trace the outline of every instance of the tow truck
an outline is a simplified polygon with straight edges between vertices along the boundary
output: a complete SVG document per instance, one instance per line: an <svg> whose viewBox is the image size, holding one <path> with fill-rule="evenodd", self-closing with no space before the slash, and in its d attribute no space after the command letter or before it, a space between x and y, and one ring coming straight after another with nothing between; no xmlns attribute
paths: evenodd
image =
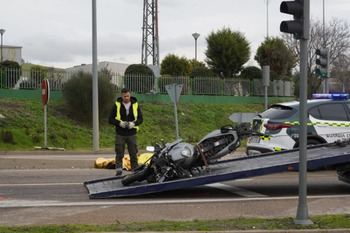
<svg viewBox="0 0 350 233"><path fill-rule="evenodd" d="M143 195L147 194L194 187L208 184L259 176L277 173L294 171L299 169L299 149L292 149L278 152L265 153L260 155L252 156L248 156L236 159L222 160L214 164L210 164L210 170L203 169L201 172L195 173L192 177L158 183L136 182L129 186L125 186L121 183L122 177L113 177L83 182L89 193L89 198L93 199L102 198L113 198L129 196ZM336 172L338 175L339 180L350 184L350 142L335 142L307 147L307 169L314 169L331 166L336 167Z"/></svg>

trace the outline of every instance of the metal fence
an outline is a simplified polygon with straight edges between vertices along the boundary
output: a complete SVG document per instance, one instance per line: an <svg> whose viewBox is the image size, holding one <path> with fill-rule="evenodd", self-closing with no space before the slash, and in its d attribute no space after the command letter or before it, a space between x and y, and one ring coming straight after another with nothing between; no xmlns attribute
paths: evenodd
<svg viewBox="0 0 350 233"><path fill-rule="evenodd" d="M63 90L63 86L67 79L67 71L44 71L36 69L23 69L7 68L0 70L0 88L15 89L36 89L40 88L43 79L48 79L50 84L50 90Z"/></svg>
<svg viewBox="0 0 350 233"><path fill-rule="evenodd" d="M187 76L169 76L157 77L141 75L131 75L125 76L111 73L110 78L111 82L119 89L123 87L128 87L133 93L148 94L168 94L164 85L173 84L183 84L182 95L211 95L234 96L263 96L265 92L262 80L255 79L253 80L246 80L230 78L231 79L223 79L219 77L197 77L191 78ZM0 88L15 89L39 89L43 79L48 79L50 84L50 89L61 91L64 89L64 84L75 74L65 71L44 71L32 69L4 69L0 71ZM294 82L275 80L271 82L268 92L270 96L284 96L289 97L294 96Z"/></svg>
<svg viewBox="0 0 350 233"><path fill-rule="evenodd" d="M182 95L213 95L236 96L263 96L265 93L265 88L262 81L257 79L253 80L232 79L222 79L218 77L197 77L191 78L187 76L167 77L154 77L148 76L135 75L123 77L124 80L123 85L128 87L133 93L154 94L154 93L167 94L165 87L165 85L172 84L183 84ZM283 96L290 97L294 96L294 83L289 81L273 80L268 89L268 94L271 96Z"/></svg>

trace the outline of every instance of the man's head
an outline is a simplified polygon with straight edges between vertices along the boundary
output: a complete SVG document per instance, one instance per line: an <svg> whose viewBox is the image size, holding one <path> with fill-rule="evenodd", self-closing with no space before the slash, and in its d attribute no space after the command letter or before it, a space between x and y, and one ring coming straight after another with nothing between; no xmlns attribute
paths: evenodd
<svg viewBox="0 0 350 233"><path fill-rule="evenodd" d="M130 95L130 90L127 88L123 88L121 91L121 97L123 102L125 103L129 103L130 101L131 93Z"/></svg>

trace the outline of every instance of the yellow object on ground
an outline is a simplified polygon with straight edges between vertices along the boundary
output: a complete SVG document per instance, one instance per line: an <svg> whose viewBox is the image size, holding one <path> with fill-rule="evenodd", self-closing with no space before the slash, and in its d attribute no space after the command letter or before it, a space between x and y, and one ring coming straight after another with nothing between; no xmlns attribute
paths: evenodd
<svg viewBox="0 0 350 233"><path fill-rule="evenodd" d="M94 168L98 168L103 169L101 168L114 169L115 167L115 158L98 158L95 160L94 167ZM138 164L150 163L149 162L149 160L153 153L143 153L139 155L137 155L138 159ZM129 155L125 155L123 159L123 168L129 171L131 170L130 158Z"/></svg>

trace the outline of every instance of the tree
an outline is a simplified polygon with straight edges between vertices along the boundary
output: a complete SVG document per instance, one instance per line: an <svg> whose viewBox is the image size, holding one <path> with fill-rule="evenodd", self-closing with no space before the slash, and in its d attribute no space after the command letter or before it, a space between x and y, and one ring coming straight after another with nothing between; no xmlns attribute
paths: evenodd
<svg viewBox="0 0 350 233"><path fill-rule="evenodd" d="M309 53L308 60L308 93L309 97L312 93L318 92L324 79L315 75L316 62L316 49L320 48L325 47L329 48L329 60L330 64L329 68L331 69L334 61L340 56L349 52L350 44L350 29L349 25L346 21L336 18L332 18L325 26L323 31L323 23L319 20L313 21L315 20L310 20L310 37L308 41L308 49ZM292 51L297 60L297 64L299 65L300 48L299 41L294 39L292 35L288 34L283 34L282 37L286 44Z"/></svg>
<svg viewBox="0 0 350 233"><path fill-rule="evenodd" d="M143 75L147 75L154 76L154 73L151 68L144 64L133 64L128 66L124 73L124 75L133 75L138 74L138 75L142 74Z"/></svg>
<svg viewBox="0 0 350 233"><path fill-rule="evenodd" d="M233 31L229 28L224 28L216 32L211 32L206 39L207 45L207 49L205 52L206 57L205 61L206 61L209 67L215 74L226 77L232 77L237 74L242 70L244 64L249 60L250 56L250 45L242 33L238 31Z"/></svg>
<svg viewBox="0 0 350 233"><path fill-rule="evenodd" d="M195 59L190 59L189 61L192 67L192 69L199 67L206 67L205 63L201 61L199 61Z"/></svg>
<svg viewBox="0 0 350 233"><path fill-rule="evenodd" d="M245 79L251 79L249 80L256 79L262 79L262 70L255 66L248 66L250 67L245 67L242 71L240 75L240 78Z"/></svg>
<svg viewBox="0 0 350 233"><path fill-rule="evenodd" d="M341 55L333 62L333 66L332 71L330 77L334 80L334 84L330 85L329 90L331 92L340 92L338 91L349 93L350 91L350 57L347 55Z"/></svg>
<svg viewBox="0 0 350 233"><path fill-rule="evenodd" d="M263 43L258 48L254 59L260 64L261 68L266 65L270 66L270 70L276 73L278 79L282 79L291 76L292 72L292 68L294 68L296 64L296 60L292 52L285 44L283 40L277 37L267 37Z"/></svg>
<svg viewBox="0 0 350 233"><path fill-rule="evenodd" d="M162 60L160 70L160 74L162 75L181 76L188 76L192 70L190 62L184 57L181 58L173 54L169 54Z"/></svg>

